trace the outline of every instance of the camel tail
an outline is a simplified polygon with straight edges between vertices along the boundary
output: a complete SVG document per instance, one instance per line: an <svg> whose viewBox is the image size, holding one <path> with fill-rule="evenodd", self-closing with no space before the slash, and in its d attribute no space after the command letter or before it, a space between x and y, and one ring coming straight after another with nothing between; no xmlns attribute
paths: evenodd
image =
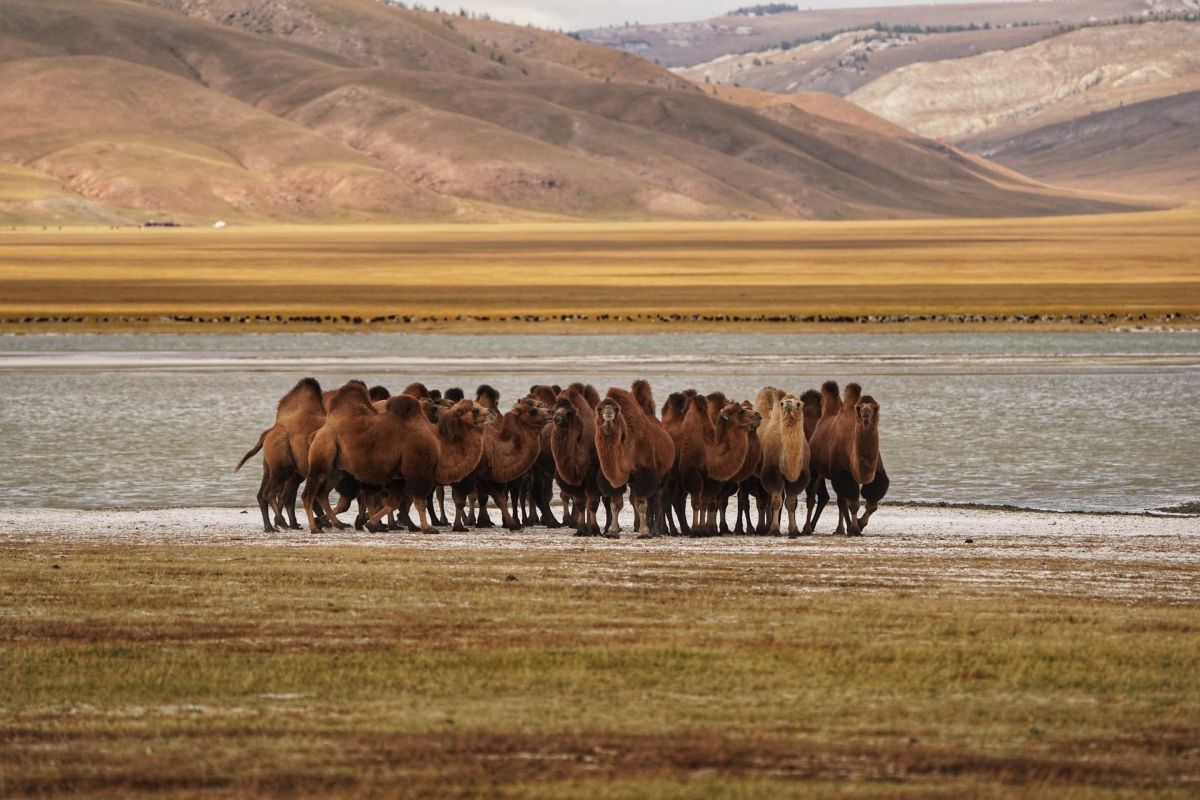
<svg viewBox="0 0 1200 800"><path fill-rule="evenodd" d="M234 472L238 472L243 465L252 457L262 449L267 433L272 429L267 429L261 433L255 446L245 454L235 467Z"/></svg>

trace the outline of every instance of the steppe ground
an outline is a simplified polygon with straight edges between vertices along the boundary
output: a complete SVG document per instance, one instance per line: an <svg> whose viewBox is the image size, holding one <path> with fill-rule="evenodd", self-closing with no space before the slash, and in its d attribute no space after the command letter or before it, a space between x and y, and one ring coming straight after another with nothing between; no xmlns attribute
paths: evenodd
<svg viewBox="0 0 1200 800"><path fill-rule="evenodd" d="M578 539L559 529L453 535L261 533L254 510L182 509L140 512L0 511L0 796L697 797L1194 797L1200 778L1200 553L1195 520L885 507L862 539L739 537L643 541Z"/></svg>
<svg viewBox="0 0 1200 800"><path fill-rule="evenodd" d="M893 315L986 315L994 325L1031 326L1003 318L1015 315L1055 315L1058 327L1079 328L1082 316L1115 315L1108 325L1180 313L1195 323L1200 308L1200 208L1107 216L966 221L796 222L288 227L209 229L19 229L0 232L0 330L234 330L435 329L441 331L616 331L629 328L725 330L756 325L775 330L813 326L805 317L856 318ZM769 323L753 321L788 314L800 321ZM986 323L942 322L959 330Z"/></svg>

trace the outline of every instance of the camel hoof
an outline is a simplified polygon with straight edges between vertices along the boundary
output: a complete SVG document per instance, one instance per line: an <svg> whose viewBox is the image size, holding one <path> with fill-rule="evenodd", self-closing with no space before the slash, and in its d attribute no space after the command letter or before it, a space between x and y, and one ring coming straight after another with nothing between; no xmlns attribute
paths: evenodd
<svg viewBox="0 0 1200 800"><path fill-rule="evenodd" d="M861 530L852 530L847 533L847 536L854 537L859 537L863 536Z"/></svg>
<svg viewBox="0 0 1200 800"><path fill-rule="evenodd" d="M279 532L279 529L273 526L264 526L264 533L275 533Z"/></svg>
<svg viewBox="0 0 1200 800"><path fill-rule="evenodd" d="M468 529L463 525L457 522L452 528L452 532L467 532Z"/></svg>
<svg viewBox="0 0 1200 800"><path fill-rule="evenodd" d="M288 527L293 530L302 530L303 526L298 523L291 523Z"/></svg>
<svg viewBox="0 0 1200 800"><path fill-rule="evenodd" d="M640 540L647 539L654 539L659 537L654 534L650 533L639 533L636 538Z"/></svg>
<svg viewBox="0 0 1200 800"><path fill-rule="evenodd" d="M421 533L428 535L439 535L440 531L435 527L431 526L427 526L426 528L421 529Z"/></svg>
<svg viewBox="0 0 1200 800"><path fill-rule="evenodd" d="M494 528L495 524L489 519L485 519L476 523L475 527L484 529L489 528Z"/></svg>

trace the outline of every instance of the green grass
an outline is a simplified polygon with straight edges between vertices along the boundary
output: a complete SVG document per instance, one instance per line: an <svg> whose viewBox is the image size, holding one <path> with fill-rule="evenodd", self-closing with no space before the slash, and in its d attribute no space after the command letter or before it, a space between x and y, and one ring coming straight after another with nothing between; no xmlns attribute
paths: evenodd
<svg viewBox="0 0 1200 800"><path fill-rule="evenodd" d="M1142 791L1183 797L1200 777L1200 653L1196 605L1095 594L1014 591L1001 582L884 588L854 586L854 556L809 559L703 553L674 556L605 551L417 550L176 546L65 546L10 543L0 554L0 795L58 793L123 796L134 793L260 795L715 797L780 796L1125 796ZM978 565L1031 577L1047 567L1043 556Z"/></svg>

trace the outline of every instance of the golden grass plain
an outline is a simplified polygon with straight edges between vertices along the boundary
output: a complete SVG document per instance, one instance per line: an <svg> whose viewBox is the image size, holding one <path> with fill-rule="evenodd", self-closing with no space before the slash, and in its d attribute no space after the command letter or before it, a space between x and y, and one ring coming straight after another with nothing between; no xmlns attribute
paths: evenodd
<svg viewBox="0 0 1200 800"><path fill-rule="evenodd" d="M0 318L3 330L291 330L600 331L632 329L797 329L838 326L818 318L850 318L856 331L868 317L905 316L905 321L871 322L878 329L1031 327L1008 317L1055 315L1054 327L1080 327L1082 317L1110 316L1109 322L1177 314L1194 326L1200 303L1200 207L1161 212L1060 218L844 222L622 223L477 225L290 226L207 229L17 229L0 232ZM940 315L982 315L983 321L918 319ZM763 323L761 318L788 315L798 320ZM296 316L331 317L321 321L283 321ZM164 320L164 316L192 316L195 322ZM264 318L239 325L238 317ZM79 317L67 323L48 318Z"/></svg>
<svg viewBox="0 0 1200 800"><path fill-rule="evenodd" d="M1122 545L1064 558L1026 534L1025 549L951 542L916 549L819 537L790 552L727 552L718 547L645 550L632 543L554 544L545 531L524 533L536 546L490 543L485 536L456 547L432 547L405 535L389 546L117 543L11 536L0 547L0 583L9 612L0 615L0 796L219 797L924 797L1045 798L1190 797L1200 777L1197 608L1178 588L1190 569L1169 548L1129 561Z"/></svg>

